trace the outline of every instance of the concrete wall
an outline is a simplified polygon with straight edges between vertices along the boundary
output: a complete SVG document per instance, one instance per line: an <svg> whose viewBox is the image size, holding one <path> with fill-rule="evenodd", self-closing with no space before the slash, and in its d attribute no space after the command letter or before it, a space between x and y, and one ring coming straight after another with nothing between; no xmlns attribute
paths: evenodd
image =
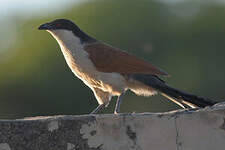
<svg viewBox="0 0 225 150"><path fill-rule="evenodd" d="M219 105L208 108L196 110L181 110L164 113L125 114L115 115L110 114L106 115L94 115L72 116L58 116L42 117L28 118L16 120L0 120L0 150L225 150L225 104L221 104Z"/></svg>

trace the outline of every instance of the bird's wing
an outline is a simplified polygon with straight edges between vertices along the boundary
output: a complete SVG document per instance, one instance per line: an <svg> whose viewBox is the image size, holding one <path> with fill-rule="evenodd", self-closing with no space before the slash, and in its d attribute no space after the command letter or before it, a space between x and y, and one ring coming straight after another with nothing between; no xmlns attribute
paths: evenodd
<svg viewBox="0 0 225 150"><path fill-rule="evenodd" d="M118 49L102 43L94 43L85 46L84 49L89 54L89 58L91 59L95 66L98 71L105 72L115 72L123 74L131 74L131 73L156 75L168 75L167 73L155 67L149 63L142 59L138 58L135 56L127 53Z"/></svg>

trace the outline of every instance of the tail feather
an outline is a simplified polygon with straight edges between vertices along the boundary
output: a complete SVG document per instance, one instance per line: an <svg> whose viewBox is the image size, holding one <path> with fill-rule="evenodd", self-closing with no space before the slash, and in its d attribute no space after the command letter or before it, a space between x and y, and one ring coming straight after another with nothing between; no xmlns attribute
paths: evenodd
<svg viewBox="0 0 225 150"><path fill-rule="evenodd" d="M183 108L187 108L184 106L184 103L183 105L181 101L171 97L168 95L164 93L161 93L161 95L162 95L168 99L169 100L173 102Z"/></svg>
<svg viewBox="0 0 225 150"><path fill-rule="evenodd" d="M190 94L168 86L165 82L156 76L151 75L133 74L128 77L130 77L140 82L153 88L163 95L164 96L168 98L174 99L177 103L178 102L177 104L181 106L183 104L187 105L193 108L198 107L202 107L211 106L217 103L207 98L205 98Z"/></svg>

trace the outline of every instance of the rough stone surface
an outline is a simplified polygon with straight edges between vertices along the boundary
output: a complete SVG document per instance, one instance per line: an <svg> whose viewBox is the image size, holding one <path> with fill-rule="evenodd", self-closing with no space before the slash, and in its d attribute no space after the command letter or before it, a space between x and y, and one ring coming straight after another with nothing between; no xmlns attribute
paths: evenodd
<svg viewBox="0 0 225 150"><path fill-rule="evenodd" d="M12 120L0 120L0 150L151 150L217 150L222 150L225 146L225 104L220 103L214 106L202 109L180 110L164 113L152 113L130 114L123 114L115 115L111 114L99 115L67 116L38 117Z"/></svg>

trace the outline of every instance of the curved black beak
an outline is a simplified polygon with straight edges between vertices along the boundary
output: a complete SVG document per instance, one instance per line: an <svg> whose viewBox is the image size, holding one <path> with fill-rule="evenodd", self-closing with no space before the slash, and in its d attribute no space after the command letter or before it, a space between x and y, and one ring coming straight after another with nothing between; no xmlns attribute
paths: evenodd
<svg viewBox="0 0 225 150"><path fill-rule="evenodd" d="M37 28L40 30L47 30L51 29L51 27L49 23L46 23L41 25Z"/></svg>

